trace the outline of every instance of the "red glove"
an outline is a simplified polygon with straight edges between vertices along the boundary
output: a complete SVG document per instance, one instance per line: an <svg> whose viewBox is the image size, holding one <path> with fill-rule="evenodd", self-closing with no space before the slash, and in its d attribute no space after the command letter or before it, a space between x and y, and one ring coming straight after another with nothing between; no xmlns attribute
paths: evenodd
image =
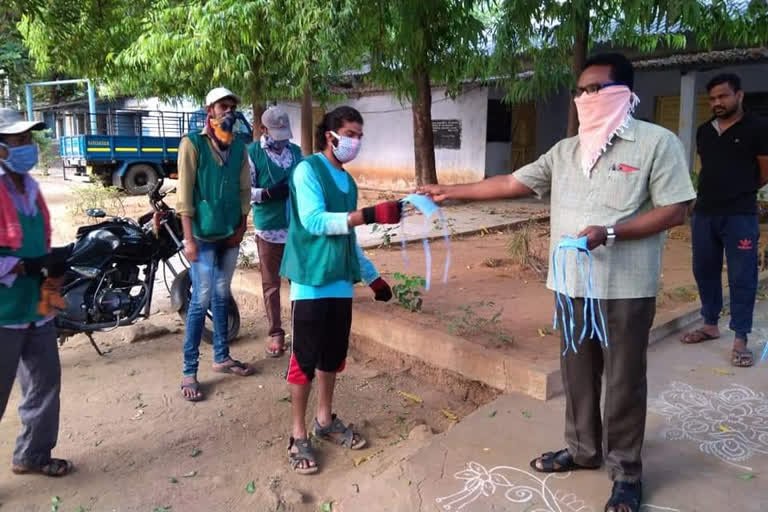
<svg viewBox="0 0 768 512"><path fill-rule="evenodd" d="M378 301L388 302L393 296L392 291L389 285L380 277L370 283L369 287L374 291L375 295L375 300Z"/></svg>
<svg viewBox="0 0 768 512"><path fill-rule="evenodd" d="M402 209L402 203L398 201L387 201L374 206L365 208L362 210L364 222L367 224L379 223L377 224L396 224L400 222Z"/></svg>

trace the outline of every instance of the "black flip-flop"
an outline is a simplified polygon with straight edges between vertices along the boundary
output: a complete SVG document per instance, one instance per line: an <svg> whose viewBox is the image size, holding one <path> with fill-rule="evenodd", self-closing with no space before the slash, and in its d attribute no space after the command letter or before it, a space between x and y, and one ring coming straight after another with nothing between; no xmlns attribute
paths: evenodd
<svg viewBox="0 0 768 512"><path fill-rule="evenodd" d="M556 452L545 452L540 456L530 461L531 468L540 473L555 473L568 472L578 470L591 470L598 469L600 466L583 466L576 463L567 449L563 449ZM535 462L541 461L541 468L539 468Z"/></svg>
<svg viewBox="0 0 768 512"><path fill-rule="evenodd" d="M235 359L231 359L232 363L231 365L223 366L214 366L213 370L218 373L233 374L239 376L250 376L254 374L255 370L253 367ZM239 368L246 371L248 373L240 373L233 371L233 368Z"/></svg>
<svg viewBox="0 0 768 512"><path fill-rule="evenodd" d="M609 512L618 511L623 506L628 508L632 512L639 512L642 499L642 486L641 482L632 483L632 482L615 481L613 487L611 496L605 506L604 512Z"/></svg>

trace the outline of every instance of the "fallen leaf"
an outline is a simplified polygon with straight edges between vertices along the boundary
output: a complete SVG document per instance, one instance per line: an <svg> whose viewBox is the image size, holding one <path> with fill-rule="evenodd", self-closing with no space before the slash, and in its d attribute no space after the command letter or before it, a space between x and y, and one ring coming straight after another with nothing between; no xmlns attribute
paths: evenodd
<svg viewBox="0 0 768 512"><path fill-rule="evenodd" d="M458 421L458 416L450 410L448 409L441 409L441 413L448 419L452 421Z"/></svg>
<svg viewBox="0 0 768 512"><path fill-rule="evenodd" d="M321 506L321 512L332 512L332 502L324 502Z"/></svg>
<svg viewBox="0 0 768 512"><path fill-rule="evenodd" d="M140 420L144 413L144 409L139 409L136 413L131 419L132 420Z"/></svg>
<svg viewBox="0 0 768 512"><path fill-rule="evenodd" d="M193 470L183 475L184 478L191 478L196 476L198 472Z"/></svg>
<svg viewBox="0 0 768 512"><path fill-rule="evenodd" d="M739 474L739 478L745 481L748 481L753 479L757 477L752 473L745 473L740 475Z"/></svg>
<svg viewBox="0 0 768 512"><path fill-rule="evenodd" d="M285 396L277 400L279 402L286 402L290 403L291 401L291 397L289 396Z"/></svg>
<svg viewBox="0 0 768 512"><path fill-rule="evenodd" d="M724 368L712 368L713 372L718 375L729 376L734 375L734 374L730 369Z"/></svg>
<svg viewBox="0 0 768 512"><path fill-rule="evenodd" d="M546 328L539 328L537 331L539 336L541 337L545 337L552 334L551 330L545 327Z"/></svg>
<svg viewBox="0 0 768 512"><path fill-rule="evenodd" d="M356 468L362 464L367 461L372 457L370 456L361 456L353 458L353 464Z"/></svg>
<svg viewBox="0 0 768 512"><path fill-rule="evenodd" d="M494 411L490 412L488 416L491 418L492 418L496 416L497 412L495 409Z"/></svg>
<svg viewBox="0 0 768 512"><path fill-rule="evenodd" d="M60 498L57 496L52 496L51 499L52 504L55 505L59 505L61 502Z"/></svg>
<svg viewBox="0 0 768 512"><path fill-rule="evenodd" d="M86 509L81 505L77 508L76 512L86 512Z"/></svg>
<svg viewBox="0 0 768 512"><path fill-rule="evenodd" d="M253 494L255 491L255 483L256 482L252 481L247 484L246 489L245 489L248 494Z"/></svg>
<svg viewBox="0 0 768 512"><path fill-rule="evenodd" d="M218 414L217 412L218 417L223 417L224 415L222 411L218 411Z"/></svg>
<svg viewBox="0 0 768 512"><path fill-rule="evenodd" d="M522 411L521 409L521 414L526 418L530 418L532 417L532 413L528 410L527 409L523 409Z"/></svg>
<svg viewBox="0 0 768 512"><path fill-rule="evenodd" d="M95 447L97 447L104 442L102 441L104 440L99 440L94 443L95 445Z"/></svg>
<svg viewBox="0 0 768 512"><path fill-rule="evenodd" d="M169 477L169 483L174 484L178 483L178 480L174 477Z"/></svg>
<svg viewBox="0 0 768 512"><path fill-rule="evenodd" d="M396 392L403 397L415 403L419 404L423 403L423 399L419 396L414 394L408 393L400 390Z"/></svg>
<svg viewBox="0 0 768 512"><path fill-rule="evenodd" d="M190 457L198 457L202 452L202 450L196 448L190 453Z"/></svg>
<svg viewBox="0 0 768 512"><path fill-rule="evenodd" d="M726 433L733 432L733 430L726 426L727 425L719 425L718 428L721 431L719 432Z"/></svg>

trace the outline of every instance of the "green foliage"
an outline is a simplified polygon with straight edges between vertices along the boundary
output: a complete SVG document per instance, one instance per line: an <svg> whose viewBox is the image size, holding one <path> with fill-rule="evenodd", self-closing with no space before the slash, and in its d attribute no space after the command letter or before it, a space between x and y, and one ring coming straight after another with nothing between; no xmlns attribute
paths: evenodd
<svg viewBox="0 0 768 512"><path fill-rule="evenodd" d="M393 238L398 236L396 232L397 226L386 226L378 224L374 224L371 228L371 234L380 233L380 239L379 248L384 248L388 247L392 244Z"/></svg>
<svg viewBox="0 0 768 512"><path fill-rule="evenodd" d="M74 197L68 207L69 213L74 217L84 216L87 209L92 208L98 208L102 209L109 215L125 215L125 209L121 199L120 191L114 187L106 187L99 181L80 187L76 187L73 191Z"/></svg>
<svg viewBox="0 0 768 512"><path fill-rule="evenodd" d="M487 3L479 0L391 0L387 1L361 2L360 20L364 25L363 33L370 51L371 76L374 82L393 88L401 97L413 100L418 91L414 78L414 72L425 70L433 82L447 87L450 93L459 93L466 80L482 76L484 69L481 58L486 44L485 31L486 27L480 16L479 8Z"/></svg>
<svg viewBox="0 0 768 512"><path fill-rule="evenodd" d="M426 281L422 276L414 275L413 276L396 272L392 277L399 282L392 287L393 294L399 305L411 312L420 312L422 308L423 302L421 290L425 285Z"/></svg>
<svg viewBox="0 0 768 512"><path fill-rule="evenodd" d="M53 129L47 129L45 130L35 131L31 132L33 139L38 146L39 152L39 158L38 167L42 172L44 176L48 176L50 167L55 159L55 155L53 151Z"/></svg>
<svg viewBox="0 0 768 512"><path fill-rule="evenodd" d="M510 336L506 334L501 324L501 319L503 312L503 307L496 309L496 304L492 301L478 301L480 302L471 303L458 307L462 314L450 316L445 314L446 326L451 334L467 337L475 336L485 334L493 336L500 341L507 343L511 343L515 340Z"/></svg>
<svg viewBox="0 0 768 512"><path fill-rule="evenodd" d="M587 26L590 47L606 46L648 54L657 50L708 49L724 43L740 46L764 44L768 37L768 7L764 1L753 1L745 12L739 11L732 0L713 0L706 2L694 0L601 0L597 2L585 0L499 0L488 10L488 18L493 20L491 32L495 43L492 64L501 85L508 89L507 100L514 102L531 101L573 84L574 78L570 66L577 37Z"/></svg>

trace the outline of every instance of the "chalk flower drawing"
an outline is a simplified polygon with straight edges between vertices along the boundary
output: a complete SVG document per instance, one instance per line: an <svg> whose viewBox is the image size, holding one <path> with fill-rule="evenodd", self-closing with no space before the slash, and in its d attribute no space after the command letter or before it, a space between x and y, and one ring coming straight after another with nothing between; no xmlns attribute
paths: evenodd
<svg viewBox="0 0 768 512"><path fill-rule="evenodd" d="M567 478L570 473L548 475L542 479L526 471L510 466L498 466L488 469L476 462L469 462L467 468L455 474L455 478L465 482L463 489L448 496L437 498L436 502L446 511L463 509L482 497L490 497L500 490L504 489L504 497L508 502L525 505L525 512L594 512L593 508L580 499L575 494L560 490L552 491L549 487L549 483L552 478L559 479Z"/></svg>
<svg viewBox="0 0 768 512"><path fill-rule="evenodd" d="M672 382L669 389L662 392L658 399L649 400L649 410L666 417L667 427L662 433L665 438L671 440L689 440L697 442L701 451L729 462L744 461L756 455L768 455L768 400L764 393L757 393L744 386L736 384L719 392L701 390L681 382Z"/></svg>

